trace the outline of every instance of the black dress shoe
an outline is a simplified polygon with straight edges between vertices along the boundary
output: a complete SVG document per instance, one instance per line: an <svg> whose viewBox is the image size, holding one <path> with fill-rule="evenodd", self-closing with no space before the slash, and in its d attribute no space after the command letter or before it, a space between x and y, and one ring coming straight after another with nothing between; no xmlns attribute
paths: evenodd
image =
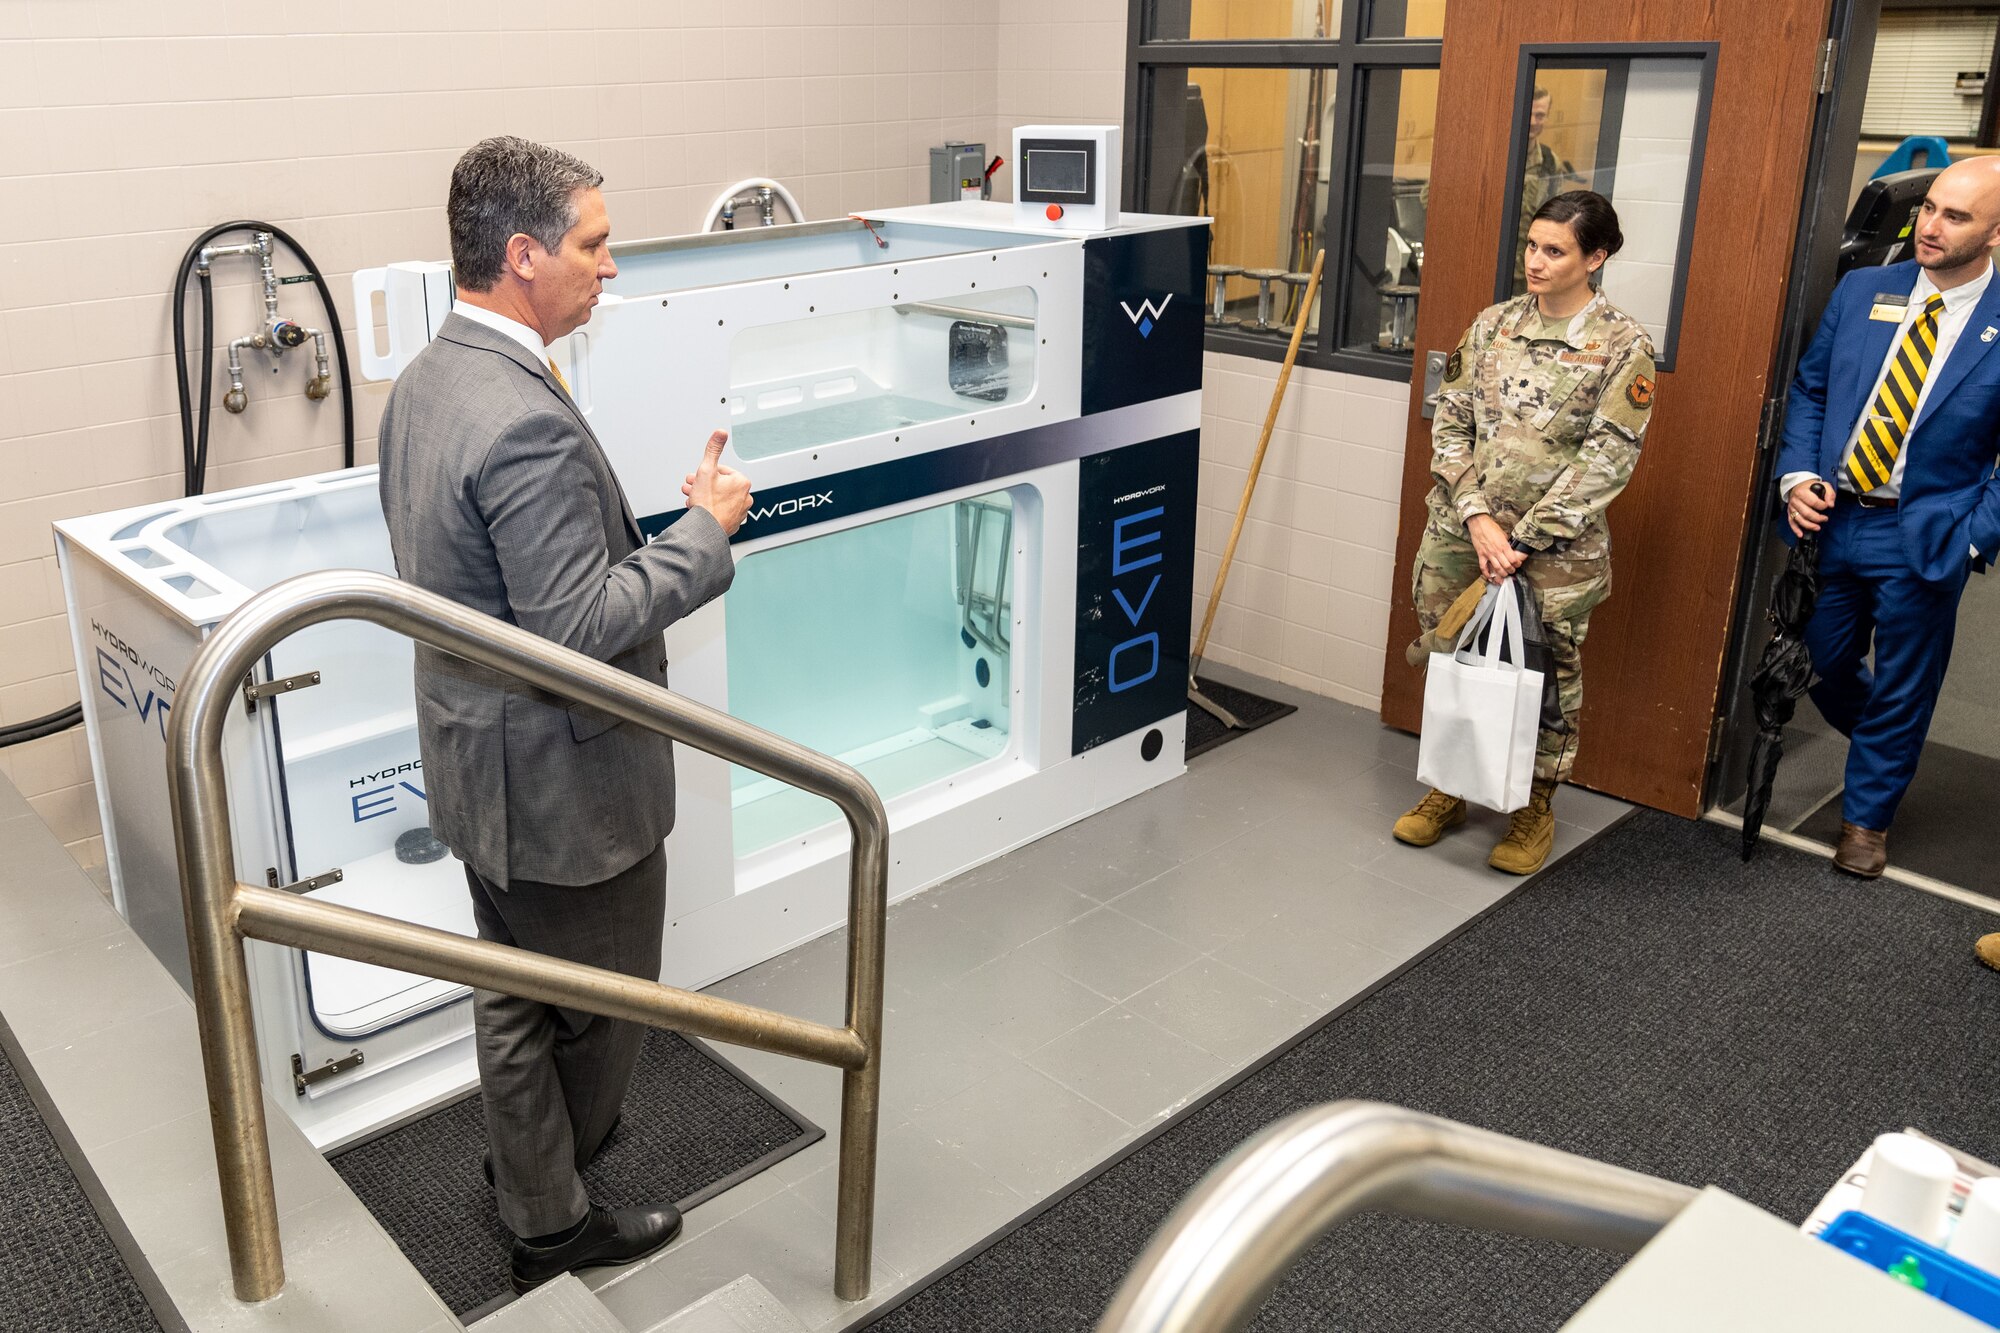
<svg viewBox="0 0 2000 1333"><path fill-rule="evenodd" d="M592 1206L579 1232L567 1241L551 1246L534 1246L517 1239L512 1246L511 1265L512 1286L518 1295L573 1270L629 1263L654 1252L671 1242L682 1229L682 1218L675 1206L665 1204L610 1210Z"/></svg>

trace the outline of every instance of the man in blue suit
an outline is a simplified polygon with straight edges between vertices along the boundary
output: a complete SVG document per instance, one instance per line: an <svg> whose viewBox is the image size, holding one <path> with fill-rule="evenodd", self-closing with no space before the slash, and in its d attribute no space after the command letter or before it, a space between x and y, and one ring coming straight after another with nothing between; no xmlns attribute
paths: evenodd
<svg viewBox="0 0 2000 1333"><path fill-rule="evenodd" d="M2000 480L1994 477L2000 430L2000 284L1994 283L1990 251L2000 244L2000 159L1977 157L1941 172L1918 211L1915 261L1851 272L1838 285L1790 389L1779 467L1788 538L1819 532L1821 591L1805 636L1819 680L1811 695L1825 718L1850 740L1836 867L1861 877L1876 878L1887 865L1886 834L1918 762L1950 656L1958 603L1975 556L2000 556Z"/></svg>

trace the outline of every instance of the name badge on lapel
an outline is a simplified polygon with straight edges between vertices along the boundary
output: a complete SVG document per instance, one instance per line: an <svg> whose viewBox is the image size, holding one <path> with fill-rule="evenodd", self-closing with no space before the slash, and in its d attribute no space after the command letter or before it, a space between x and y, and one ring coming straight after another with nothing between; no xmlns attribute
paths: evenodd
<svg viewBox="0 0 2000 1333"><path fill-rule="evenodd" d="M1988 325L1981 333L1981 339L1982 343L1990 343L1994 341L1996 336L2000 336L2000 327Z"/></svg>
<svg viewBox="0 0 2000 1333"><path fill-rule="evenodd" d="M1871 321L1880 321L1900 324L1906 316L1909 299L1908 294L1878 293L1874 296L1869 317Z"/></svg>

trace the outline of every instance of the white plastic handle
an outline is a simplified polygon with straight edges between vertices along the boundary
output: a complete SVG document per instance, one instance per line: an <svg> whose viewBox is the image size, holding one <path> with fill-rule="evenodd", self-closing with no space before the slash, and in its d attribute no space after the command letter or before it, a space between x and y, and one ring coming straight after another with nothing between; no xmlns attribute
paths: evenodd
<svg viewBox="0 0 2000 1333"><path fill-rule="evenodd" d="M371 380L385 380L394 378L400 366L396 341L396 325L392 316L385 322L390 348L385 356L376 352L376 315L372 299L379 293L387 306L388 298L388 267L357 270L353 277L354 318L362 375Z"/></svg>

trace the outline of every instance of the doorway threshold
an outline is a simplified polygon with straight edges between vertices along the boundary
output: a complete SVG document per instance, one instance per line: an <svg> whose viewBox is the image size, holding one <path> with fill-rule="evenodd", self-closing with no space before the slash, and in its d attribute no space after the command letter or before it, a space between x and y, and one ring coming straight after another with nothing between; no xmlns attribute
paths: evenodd
<svg viewBox="0 0 2000 1333"><path fill-rule="evenodd" d="M1946 899L2000 916L2000 900L1930 876L1892 865L1885 868L1882 877ZM1767 827L1760 834L1761 840L1832 859L1835 850L1832 845L1794 833ZM1719 808L1708 811L1704 816L1706 820L1739 830L1744 826L1741 816Z"/></svg>

